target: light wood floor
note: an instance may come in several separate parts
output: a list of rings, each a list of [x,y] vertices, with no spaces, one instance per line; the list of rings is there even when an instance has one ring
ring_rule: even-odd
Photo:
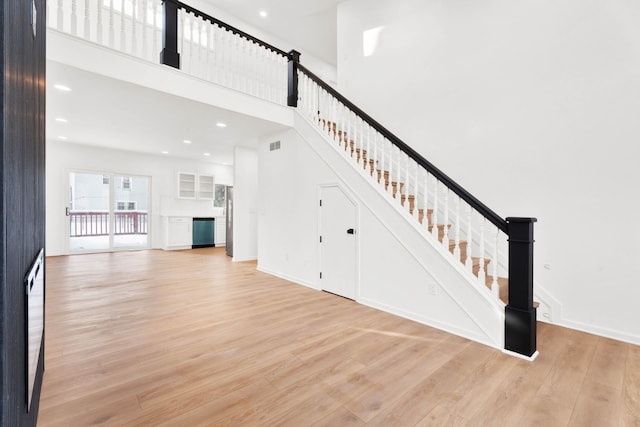
[[[539,357],[533,364],[504,355],[500,351],[321,292],[315,291],[255,271],[255,263],[231,263],[220,248],[188,251],[148,251],[47,258],[46,366],[39,419],[39,426],[119,425],[232,426],[460,426],[640,426],[640,347],[545,324],[539,324]]]

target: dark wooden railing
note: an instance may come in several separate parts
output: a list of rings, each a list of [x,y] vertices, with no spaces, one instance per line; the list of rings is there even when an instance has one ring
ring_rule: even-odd
[[[501,217],[408,145],[300,63],[300,53],[294,50],[287,53],[242,31],[185,4],[176,0],[163,0],[165,20],[161,63],[180,69],[178,46],[177,14],[180,9],[198,16],[230,31],[239,37],[247,39],[288,58],[288,83],[287,106],[297,107],[298,99],[298,71],[302,72],[362,119],[366,123],[386,138],[423,168],[435,177],[485,218],[508,236],[509,248],[509,302],[505,310],[505,349],[531,357],[536,351],[536,310],[533,304],[533,225],[536,219],[532,218]]]
[[[109,212],[98,211],[82,212],[72,211],[69,216],[70,224],[70,237],[80,237],[109,236]],[[146,212],[128,211],[123,212],[114,212],[114,235],[136,235],[148,233],[148,216]]]

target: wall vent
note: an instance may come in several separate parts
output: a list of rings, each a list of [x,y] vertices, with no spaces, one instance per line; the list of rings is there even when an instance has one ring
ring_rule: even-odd
[[[270,142],[270,151],[279,150],[281,147],[281,143],[280,141]]]

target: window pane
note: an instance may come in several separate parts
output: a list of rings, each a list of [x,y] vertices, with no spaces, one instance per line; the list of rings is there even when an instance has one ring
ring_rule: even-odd
[[[224,185],[216,184],[215,187],[215,192],[214,207],[225,207],[226,186]]]

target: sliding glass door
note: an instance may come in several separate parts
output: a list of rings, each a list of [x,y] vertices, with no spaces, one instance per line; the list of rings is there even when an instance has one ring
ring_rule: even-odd
[[[98,252],[119,249],[143,249],[149,247],[149,217],[150,199],[149,195],[150,177],[140,176],[82,172],[70,172],[69,177],[69,197],[67,211],[69,238],[69,252]]]

